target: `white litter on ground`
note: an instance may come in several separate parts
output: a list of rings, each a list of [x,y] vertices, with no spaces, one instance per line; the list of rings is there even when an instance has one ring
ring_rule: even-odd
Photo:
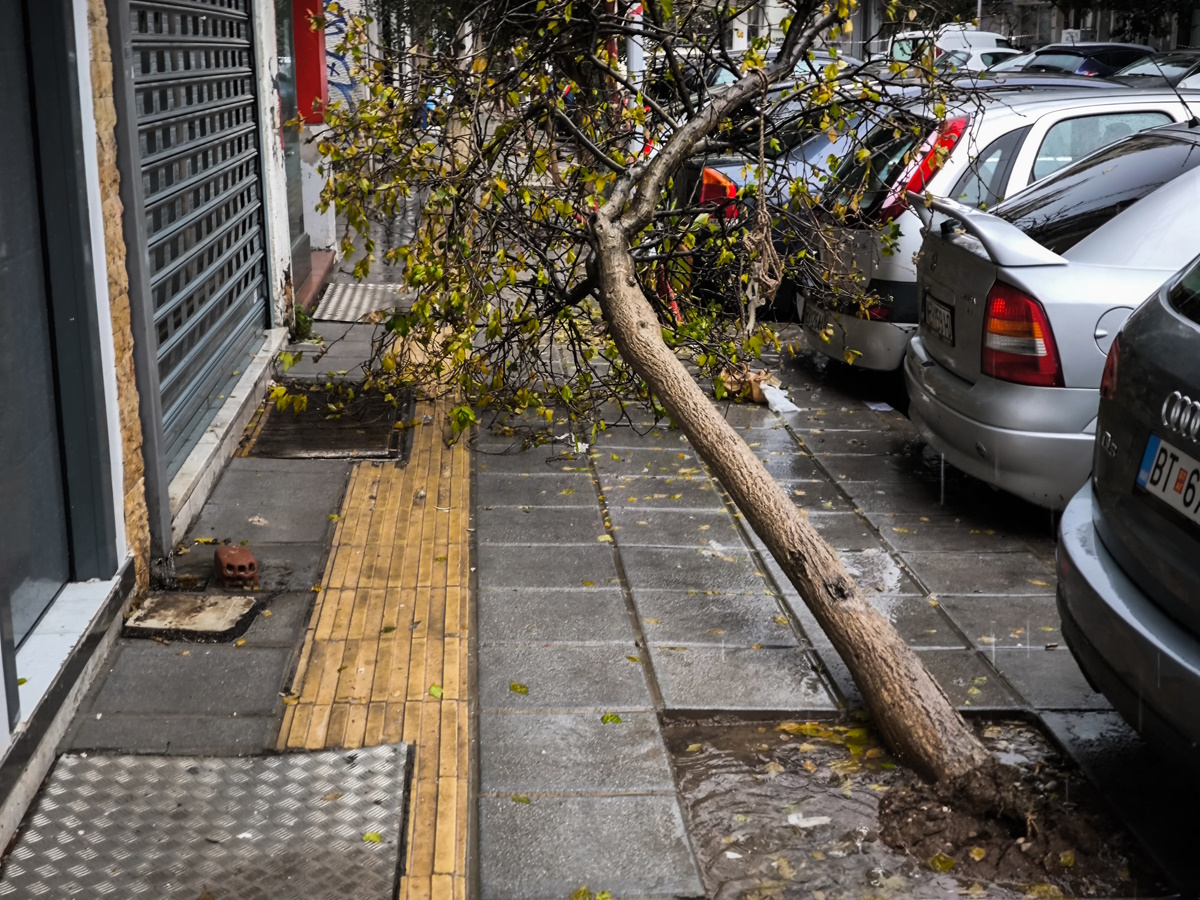
[[[763,393],[767,400],[768,405],[772,412],[779,414],[790,412],[798,412],[799,408],[792,403],[788,398],[786,393],[778,387],[765,383],[760,386]]]

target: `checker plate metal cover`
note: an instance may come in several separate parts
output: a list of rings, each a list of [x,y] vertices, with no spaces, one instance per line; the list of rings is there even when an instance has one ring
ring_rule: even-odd
[[[62,756],[37,801],[0,879],[0,897],[41,898],[141,898],[193,900],[208,895],[220,900],[392,900],[398,883],[408,772],[408,748],[401,743],[358,750],[231,758],[81,755]],[[363,840],[365,834],[379,835],[379,842]]]

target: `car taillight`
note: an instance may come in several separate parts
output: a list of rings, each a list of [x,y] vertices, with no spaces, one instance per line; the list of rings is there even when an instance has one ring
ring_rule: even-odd
[[[1118,381],[1120,349],[1120,340],[1118,336],[1111,345],[1106,360],[1100,385],[1100,394],[1101,398],[1110,400],[1115,399]]]
[[[924,190],[961,139],[970,120],[968,115],[945,120],[922,146],[922,155],[918,163],[916,159],[902,174],[890,191],[880,210],[880,214],[885,222],[897,217],[908,208],[907,192],[911,191],[919,193]]]
[[[1043,308],[1036,300],[1013,286],[997,282],[989,293],[986,305],[982,354],[982,371],[984,375],[1010,382],[1036,386],[1064,386],[1061,364],[1050,325]]]
[[[737,187],[732,180],[719,171],[709,168],[703,168],[701,175],[701,187],[699,201],[701,205],[712,204],[723,207],[723,214],[725,218],[735,218],[738,212],[736,203],[730,202],[737,197]]]

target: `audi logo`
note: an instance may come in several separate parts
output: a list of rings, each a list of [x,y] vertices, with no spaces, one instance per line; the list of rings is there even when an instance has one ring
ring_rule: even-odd
[[[1178,391],[1174,391],[1164,401],[1161,411],[1161,420],[1163,425],[1173,431],[1194,441],[1200,438],[1200,401],[1194,400]]]

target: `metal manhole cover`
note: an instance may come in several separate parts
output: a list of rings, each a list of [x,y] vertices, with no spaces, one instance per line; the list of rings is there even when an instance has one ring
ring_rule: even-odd
[[[355,458],[408,459],[411,442],[406,429],[397,429],[394,424],[411,419],[412,395],[403,396],[395,406],[370,393],[349,403],[347,412],[331,411],[329,398],[318,392],[309,393],[308,409],[298,414],[289,409],[281,412],[268,400],[252,425],[242,456],[277,458]]]
[[[62,756],[25,823],[0,879],[0,897],[192,900],[207,894],[219,900],[392,900],[399,881],[409,774],[409,747],[399,744],[353,750],[254,757],[210,758],[73,754]]]

